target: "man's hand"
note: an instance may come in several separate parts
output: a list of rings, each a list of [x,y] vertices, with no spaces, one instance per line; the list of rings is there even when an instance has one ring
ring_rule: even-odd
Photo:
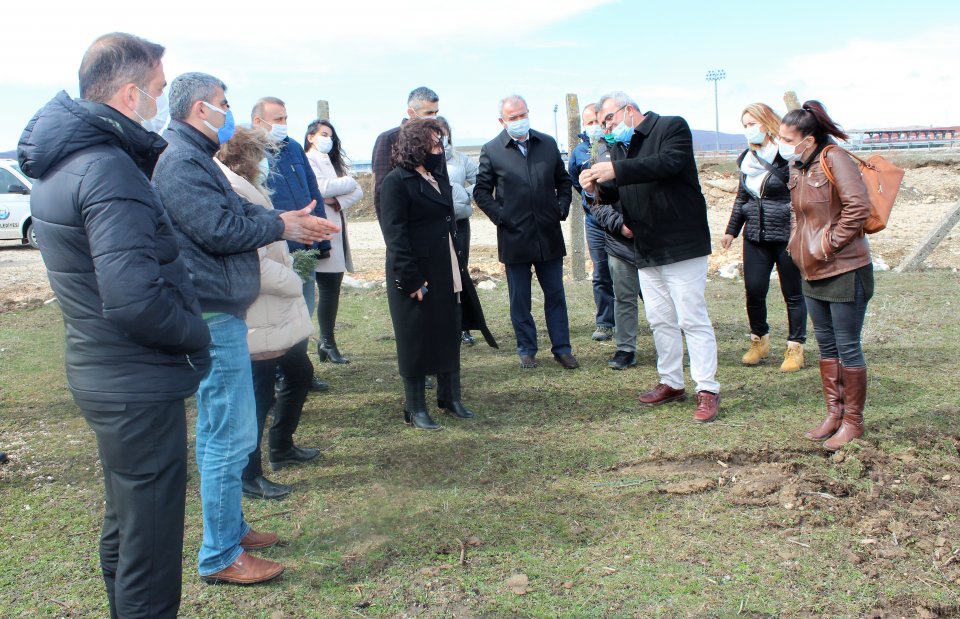
[[[590,169],[584,169],[580,174],[578,178],[579,183],[584,191],[591,194],[596,194],[596,183]]]
[[[615,172],[612,162],[596,162],[591,166],[592,178],[595,183],[602,183],[610,181],[615,178]]]
[[[731,245],[734,238],[731,234],[724,234],[721,240],[721,244],[724,249],[730,249]]]
[[[625,225],[622,225],[621,233],[624,237],[629,238],[633,238],[633,233],[631,229]]]
[[[340,227],[325,219],[313,216],[312,213],[316,205],[315,199],[306,207],[300,210],[283,212],[280,216],[284,223],[283,239],[306,244],[310,244],[317,241],[329,240],[332,234],[340,231]]]

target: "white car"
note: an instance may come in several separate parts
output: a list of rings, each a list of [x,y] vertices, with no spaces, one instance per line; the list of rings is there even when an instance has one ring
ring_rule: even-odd
[[[35,233],[33,228],[30,207],[30,194],[33,182],[20,169],[16,161],[12,159],[0,159],[0,240],[18,240],[24,244],[29,243],[33,248],[38,249]]]

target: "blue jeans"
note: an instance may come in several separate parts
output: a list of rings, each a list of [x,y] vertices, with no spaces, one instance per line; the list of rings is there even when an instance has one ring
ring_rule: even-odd
[[[608,255],[606,251],[606,234],[591,215],[585,215],[585,233],[590,255],[594,266],[592,275],[593,291],[596,309],[596,326],[601,327],[615,327],[615,313],[613,283],[608,263]]]
[[[212,363],[210,372],[200,384],[197,394],[196,457],[199,470],[203,525],[203,539],[198,558],[198,571],[202,577],[224,570],[241,555],[240,539],[251,529],[243,517],[241,503],[241,474],[256,443],[257,422],[249,353],[247,342],[247,327],[243,320],[230,315],[219,315],[206,320],[211,336],[210,354]]]
[[[547,327],[552,345],[551,351],[556,355],[571,353],[567,307],[563,283],[563,259],[560,258],[548,261],[531,263],[505,264],[509,292],[510,314],[517,341],[517,349],[520,356],[536,354],[538,350],[536,326],[531,311],[531,289],[532,279],[531,266],[535,269],[537,277],[544,295],[544,309]]]
[[[849,368],[866,367],[866,362],[862,351],[861,334],[866,312],[867,302],[865,292],[859,278],[856,278],[854,302],[829,302],[806,297],[806,303],[809,315],[813,322],[814,332],[820,351],[820,359],[840,359],[843,366]]]

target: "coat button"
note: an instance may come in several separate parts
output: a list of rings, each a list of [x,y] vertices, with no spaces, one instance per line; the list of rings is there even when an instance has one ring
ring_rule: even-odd
[[[447,222],[451,221],[451,217],[449,216],[447,216],[446,219]]]

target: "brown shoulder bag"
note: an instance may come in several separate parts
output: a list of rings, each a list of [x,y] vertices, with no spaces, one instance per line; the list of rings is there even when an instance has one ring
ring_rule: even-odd
[[[836,180],[830,169],[825,156],[830,149],[835,148],[842,150],[859,163],[859,169],[868,193],[868,198],[871,205],[870,213],[863,229],[865,233],[872,234],[885,229],[904,175],[904,171],[885,158],[879,155],[874,155],[865,160],[845,149],[832,144],[827,146],[821,151],[820,158],[821,167],[831,185],[836,185]]]

